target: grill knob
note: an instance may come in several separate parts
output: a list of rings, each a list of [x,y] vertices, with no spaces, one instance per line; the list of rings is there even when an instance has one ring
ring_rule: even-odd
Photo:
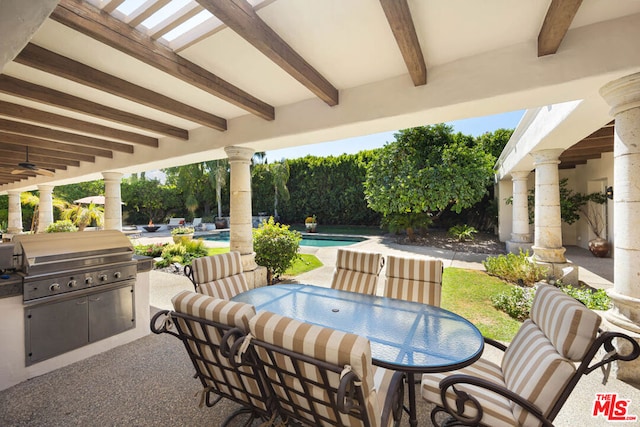
[[[85,280],[85,284],[90,285],[93,283],[93,277],[87,277]]]
[[[58,291],[60,289],[60,285],[58,283],[54,283],[49,286],[49,290],[53,292]]]
[[[77,286],[77,282],[76,280],[72,280],[68,282],[68,286],[69,288],[73,288]]]
[[[105,274],[103,274],[99,276],[99,280],[103,282],[107,281],[108,280],[108,276]]]
[[[114,273],[114,278],[116,279],[120,279],[121,277],[121,272],[118,271]]]

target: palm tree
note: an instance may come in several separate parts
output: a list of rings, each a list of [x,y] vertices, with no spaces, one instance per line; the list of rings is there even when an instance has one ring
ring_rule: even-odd
[[[73,205],[62,211],[61,217],[64,219],[70,220],[77,226],[79,231],[82,231],[94,221],[98,226],[102,226],[104,222],[104,211],[103,207],[95,205],[94,203],[90,203],[87,207],[80,205]]]
[[[272,174],[273,178],[275,195],[274,198],[274,218],[278,218],[277,206],[279,198],[284,201],[289,200],[290,194],[286,184],[290,176],[290,169],[287,161],[283,159],[281,162],[275,162],[269,166],[269,170]]]
[[[34,194],[30,192],[23,192],[20,197],[21,201],[21,205],[25,205],[29,206],[33,208],[33,212],[30,230],[32,232],[36,232],[37,230],[39,219],[39,196]],[[52,200],[52,206],[60,211],[65,210],[69,204],[65,200],[58,198],[54,197]]]
[[[216,165],[211,176],[215,183],[218,214],[218,218],[222,217],[222,199],[221,195],[222,193],[222,189],[226,186],[228,169],[228,161],[223,159],[216,161]]]

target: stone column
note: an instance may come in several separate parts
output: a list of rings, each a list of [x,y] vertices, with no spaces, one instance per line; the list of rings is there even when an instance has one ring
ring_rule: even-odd
[[[640,142],[640,72],[608,83],[599,92],[612,108],[611,115],[615,117],[614,152],[614,181],[613,185],[615,241],[614,276],[614,288],[608,292],[615,305],[609,320],[628,330],[640,332],[640,214]],[[635,377],[640,380],[640,373]]]
[[[12,190],[8,192],[8,225],[7,232],[10,234],[17,234],[22,233],[23,229],[21,203],[20,199],[21,191]]]
[[[39,195],[38,218],[38,222],[37,233],[42,233],[53,221],[53,215],[52,194],[54,187],[53,185],[38,185]]]
[[[252,219],[251,184],[250,166],[252,157],[255,151],[249,148],[232,146],[225,148],[230,165],[230,250],[240,252],[242,259],[244,274],[250,288],[266,284],[266,269],[257,265],[255,261],[255,253],[253,249]]]
[[[567,260],[564,255],[565,249],[562,245],[562,233],[560,203],[558,166],[560,154],[565,150],[562,149],[549,149],[530,153],[534,157],[535,173],[535,232],[533,249],[536,260],[551,263],[563,263]]]
[[[104,230],[122,230],[122,212],[121,189],[120,185],[123,174],[118,172],[103,172],[102,174],[104,179],[105,187],[104,225]]]
[[[513,191],[512,203],[513,209],[512,228],[511,239],[505,243],[508,251],[513,253],[517,253],[531,249],[531,238],[529,221],[528,200],[528,187],[527,182],[531,171],[511,171]]]

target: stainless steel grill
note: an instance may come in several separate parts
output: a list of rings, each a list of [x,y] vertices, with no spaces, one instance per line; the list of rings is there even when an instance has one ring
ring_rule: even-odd
[[[91,232],[57,233],[15,236],[14,240],[19,268],[23,278],[25,313],[25,345],[27,365],[40,361],[135,327],[134,298],[134,288],[138,264],[133,258],[133,247],[129,239],[120,231],[108,230]]]

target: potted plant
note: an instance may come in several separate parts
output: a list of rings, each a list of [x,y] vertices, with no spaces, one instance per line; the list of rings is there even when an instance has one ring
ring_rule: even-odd
[[[588,198],[588,202],[582,206],[580,210],[587,222],[591,230],[596,237],[588,242],[588,246],[593,255],[597,257],[605,257],[609,254],[610,248],[610,244],[606,239],[602,237],[605,225],[604,219],[602,215],[602,210],[601,205],[605,204],[607,200],[606,194],[597,193],[593,193],[586,196]]]
[[[190,227],[180,226],[182,227],[177,227],[171,230],[172,235],[174,243],[182,243],[192,239],[194,234],[194,228]]]
[[[316,232],[317,222],[316,214],[311,216],[308,216],[305,220],[305,225],[307,232],[313,233]]]

